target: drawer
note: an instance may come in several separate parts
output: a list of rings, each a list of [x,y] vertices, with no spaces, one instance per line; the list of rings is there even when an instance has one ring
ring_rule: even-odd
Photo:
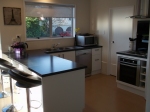
[[[93,55],[92,58],[92,71],[98,70],[101,69],[101,55],[99,54],[95,55]]]
[[[88,49],[84,50],[80,50],[76,51],[76,55],[81,55],[85,53],[88,54],[86,53],[90,54],[89,53],[91,54],[91,49]]]
[[[92,49],[92,55],[99,54],[101,54],[101,48],[96,48]]]

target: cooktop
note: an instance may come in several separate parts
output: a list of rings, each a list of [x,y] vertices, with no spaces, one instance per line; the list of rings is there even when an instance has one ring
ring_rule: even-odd
[[[122,54],[132,56],[138,57],[147,58],[147,52],[145,51],[133,51],[127,50],[129,51],[121,51],[116,53],[118,54]]]

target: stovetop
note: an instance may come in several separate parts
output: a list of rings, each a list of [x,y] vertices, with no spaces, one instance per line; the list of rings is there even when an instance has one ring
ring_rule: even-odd
[[[122,54],[132,56],[144,58],[147,58],[147,52],[145,51],[133,51],[127,50],[129,51],[125,51],[117,52],[117,54]]]

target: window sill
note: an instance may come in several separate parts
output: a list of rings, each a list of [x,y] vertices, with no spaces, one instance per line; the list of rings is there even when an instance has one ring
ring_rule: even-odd
[[[34,39],[26,39],[26,41],[42,41],[47,40],[60,39],[66,39],[75,38],[73,37],[49,37],[51,38],[46,38]]]

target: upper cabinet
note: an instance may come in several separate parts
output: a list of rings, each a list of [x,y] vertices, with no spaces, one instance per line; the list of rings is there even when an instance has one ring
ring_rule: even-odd
[[[136,36],[136,49],[134,50],[139,51],[147,52],[148,48],[149,34],[149,29],[150,21],[146,20],[148,21],[144,20],[143,22],[143,20],[139,20],[138,22],[137,20]]]

